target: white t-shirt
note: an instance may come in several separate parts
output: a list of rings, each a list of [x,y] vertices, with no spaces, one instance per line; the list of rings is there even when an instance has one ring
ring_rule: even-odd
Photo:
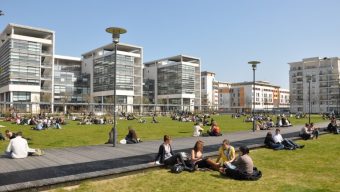
[[[277,143],[281,143],[283,140],[283,136],[282,138],[281,134],[275,134],[273,137],[274,142]]]
[[[171,149],[170,145],[164,144],[165,152],[165,157],[164,158],[165,160],[171,157],[172,156],[171,151]]]
[[[199,126],[200,125],[195,125],[193,128],[193,136],[196,137],[200,136],[200,130],[202,130],[204,129]]]
[[[27,140],[23,138],[20,136],[16,136],[15,138],[11,139],[6,151],[6,152],[11,153],[11,157],[14,158],[26,158],[28,155],[29,149],[28,145]]]

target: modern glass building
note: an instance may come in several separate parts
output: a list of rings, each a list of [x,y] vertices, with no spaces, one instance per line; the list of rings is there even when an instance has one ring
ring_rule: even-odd
[[[161,109],[166,107],[170,110],[185,110],[192,111],[200,108],[201,102],[200,82],[201,78],[200,65],[200,59],[192,57],[181,55],[176,56],[144,63],[144,81],[147,82],[151,80],[155,80],[154,95],[154,103],[160,106]]]
[[[0,77],[0,102],[9,102],[7,103],[3,103],[1,109],[5,112],[11,109],[24,112],[39,112],[41,106],[33,103],[43,101],[50,103],[50,110],[53,110],[53,101],[50,99],[53,98],[52,83],[53,85],[54,43],[54,32],[49,30],[14,24],[9,24],[0,35],[0,66],[1,70]],[[26,102],[31,102],[34,104],[29,104]]]
[[[90,94],[90,74],[81,74],[81,59],[75,57],[63,56],[55,55],[54,70],[54,93],[55,111],[57,112],[61,111],[78,110],[82,107],[81,103],[88,103]],[[72,105],[67,105],[67,103],[73,103]],[[75,105],[75,103],[78,104],[80,105]]]
[[[15,24],[9,24],[0,35],[0,108],[2,113],[13,111],[25,113],[26,112],[34,113],[49,112],[54,112],[55,105],[60,108],[62,103],[83,103],[88,100],[90,87],[90,74],[81,74],[81,59],[79,58],[64,56],[58,56],[54,54],[55,40],[55,32],[50,30]],[[66,111],[66,107],[64,110],[58,108],[58,111]]]
[[[118,109],[119,111],[130,112],[141,110],[140,105],[142,101],[142,48],[137,46],[122,44],[118,44],[117,51],[117,68],[116,89]],[[113,44],[109,44],[86,53],[82,55],[83,65],[83,72],[91,74],[91,90],[93,102],[98,103],[99,108],[93,109],[97,111],[103,110],[102,104],[106,106],[112,104],[114,92],[113,81],[115,77],[114,72],[114,49]],[[113,110],[110,107],[106,110]]]

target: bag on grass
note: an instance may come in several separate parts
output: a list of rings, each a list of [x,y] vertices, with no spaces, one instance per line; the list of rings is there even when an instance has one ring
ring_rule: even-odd
[[[181,164],[176,164],[172,167],[171,168],[171,172],[173,173],[177,173],[177,174],[182,172],[184,170],[184,166]]]

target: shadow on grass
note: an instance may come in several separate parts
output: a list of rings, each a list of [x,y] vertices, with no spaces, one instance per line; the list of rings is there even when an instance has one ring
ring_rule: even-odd
[[[218,178],[221,179],[219,178],[225,179],[232,180],[232,179],[221,174],[212,174],[214,173],[210,174],[212,177]]]
[[[182,134],[186,133],[190,133],[190,131],[181,131],[177,133],[184,133]]]

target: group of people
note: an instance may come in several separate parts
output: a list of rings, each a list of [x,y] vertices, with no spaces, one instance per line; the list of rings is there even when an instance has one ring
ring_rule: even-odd
[[[305,140],[312,139],[318,139],[319,133],[320,133],[319,128],[315,127],[314,124],[315,123],[306,123],[304,127],[301,129],[300,134],[299,134],[301,138]]]
[[[287,127],[292,126],[292,125],[288,118],[283,114],[284,115],[278,115],[276,118],[276,122],[274,122],[272,118],[269,116],[261,115],[257,115],[254,117],[250,116],[246,117],[245,122],[253,122],[255,119],[256,123],[256,130],[268,130],[274,127]]]
[[[27,116],[21,117],[20,115],[16,114],[16,116],[12,118],[8,118],[5,120],[10,121],[11,121],[18,125],[30,125],[34,126],[32,128],[36,130],[42,130],[47,129],[53,127],[59,129],[61,129],[61,125],[65,125],[66,123],[63,118],[59,117],[50,117],[43,115],[39,114],[38,116],[26,117]]]
[[[231,146],[229,140],[225,139],[222,143],[218,150],[218,157],[215,161],[203,155],[204,142],[200,140],[196,142],[189,156],[182,152],[178,153],[174,153],[171,145],[172,141],[170,135],[164,135],[164,143],[159,146],[159,149],[155,159],[155,164],[162,164],[169,167],[174,166],[178,164],[182,165],[184,170],[191,171],[202,169],[209,169],[213,170],[218,171],[222,174],[236,179],[250,179],[253,177],[260,177],[260,173],[254,167],[253,161],[249,155],[249,149],[245,146],[241,146],[239,149],[240,154],[236,157],[235,147]]]
[[[280,133],[280,129],[276,128],[275,133],[273,136],[272,132],[267,132],[267,134],[264,141],[265,146],[272,149],[276,150],[280,150],[284,149],[293,150],[300,148],[300,149],[304,147],[304,145],[299,145],[290,139],[285,138],[284,139]]]
[[[201,122],[197,122],[194,124],[193,131],[193,135],[194,137],[203,136],[220,136],[222,135],[220,127],[218,126],[216,121],[212,121],[211,125],[207,131],[206,135],[203,131],[204,131],[203,124]]]

